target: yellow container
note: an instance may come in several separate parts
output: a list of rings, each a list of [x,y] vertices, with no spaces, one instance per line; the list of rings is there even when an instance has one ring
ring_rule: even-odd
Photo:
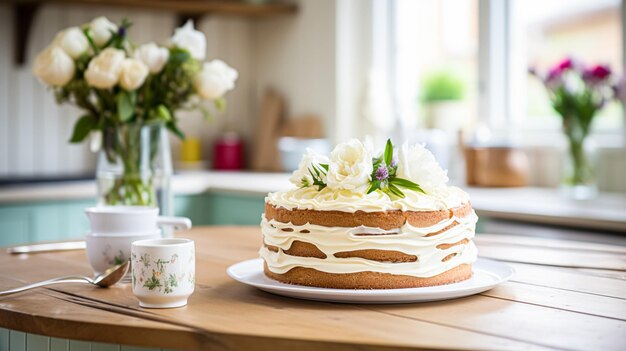
[[[183,140],[181,144],[181,153],[180,157],[182,162],[196,162],[200,161],[202,157],[201,152],[201,143],[198,138],[188,137]]]

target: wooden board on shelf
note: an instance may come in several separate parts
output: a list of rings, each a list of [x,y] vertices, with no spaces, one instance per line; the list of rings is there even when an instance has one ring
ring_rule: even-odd
[[[314,138],[323,138],[324,136],[323,124],[322,120],[319,116],[307,115],[288,119],[281,128],[280,133],[281,136],[287,136],[299,138],[305,138],[309,139]]]
[[[284,2],[268,1],[263,3],[255,4],[244,1],[210,0],[34,0],[28,2],[42,4],[53,3],[84,5],[112,6],[173,11],[190,15],[193,14],[220,14],[255,17],[297,13],[297,4],[290,2]],[[14,3],[22,2],[13,0]]]
[[[257,122],[257,130],[253,153],[252,165],[252,169],[256,171],[277,171],[281,170],[280,159],[277,147],[278,132],[284,116],[284,112],[285,104],[283,99],[276,91],[269,89],[266,93],[263,101],[259,118]]]

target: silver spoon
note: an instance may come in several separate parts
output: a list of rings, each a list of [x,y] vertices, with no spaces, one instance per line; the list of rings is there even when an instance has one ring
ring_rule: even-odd
[[[87,283],[101,287],[108,287],[117,283],[126,275],[130,265],[130,260],[122,264],[114,266],[108,269],[103,273],[92,278],[81,276],[66,276],[43,281],[20,287],[13,289],[0,292],[0,296],[16,293],[35,288],[54,284],[65,283],[71,283],[78,282]]]

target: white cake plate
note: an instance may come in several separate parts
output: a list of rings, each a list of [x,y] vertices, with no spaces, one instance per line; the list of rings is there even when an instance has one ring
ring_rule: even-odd
[[[228,275],[235,280],[273,294],[296,298],[321,301],[348,303],[403,303],[437,301],[458,298],[468,296],[486,291],[507,280],[514,274],[513,268],[501,262],[480,258],[473,265],[473,275],[471,279],[457,283],[432,287],[393,289],[359,290],[347,289],[335,289],[301,286],[282,283],[269,278],[263,273],[263,260],[258,258],[244,261],[234,264],[227,269]]]

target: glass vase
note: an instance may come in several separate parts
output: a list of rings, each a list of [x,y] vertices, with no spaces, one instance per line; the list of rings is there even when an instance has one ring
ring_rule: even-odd
[[[597,155],[596,148],[593,142],[586,133],[576,129],[576,126],[566,126],[564,129],[566,138],[566,155],[562,175],[561,188],[561,192],[568,198],[579,200],[590,199],[596,197],[598,192],[596,180],[596,167]]]
[[[113,128],[104,131],[102,149],[100,153],[97,168],[98,205],[119,206],[139,206],[160,207],[160,215],[173,215],[173,199],[170,187],[172,171],[171,153],[167,131],[163,124],[126,124]]]

